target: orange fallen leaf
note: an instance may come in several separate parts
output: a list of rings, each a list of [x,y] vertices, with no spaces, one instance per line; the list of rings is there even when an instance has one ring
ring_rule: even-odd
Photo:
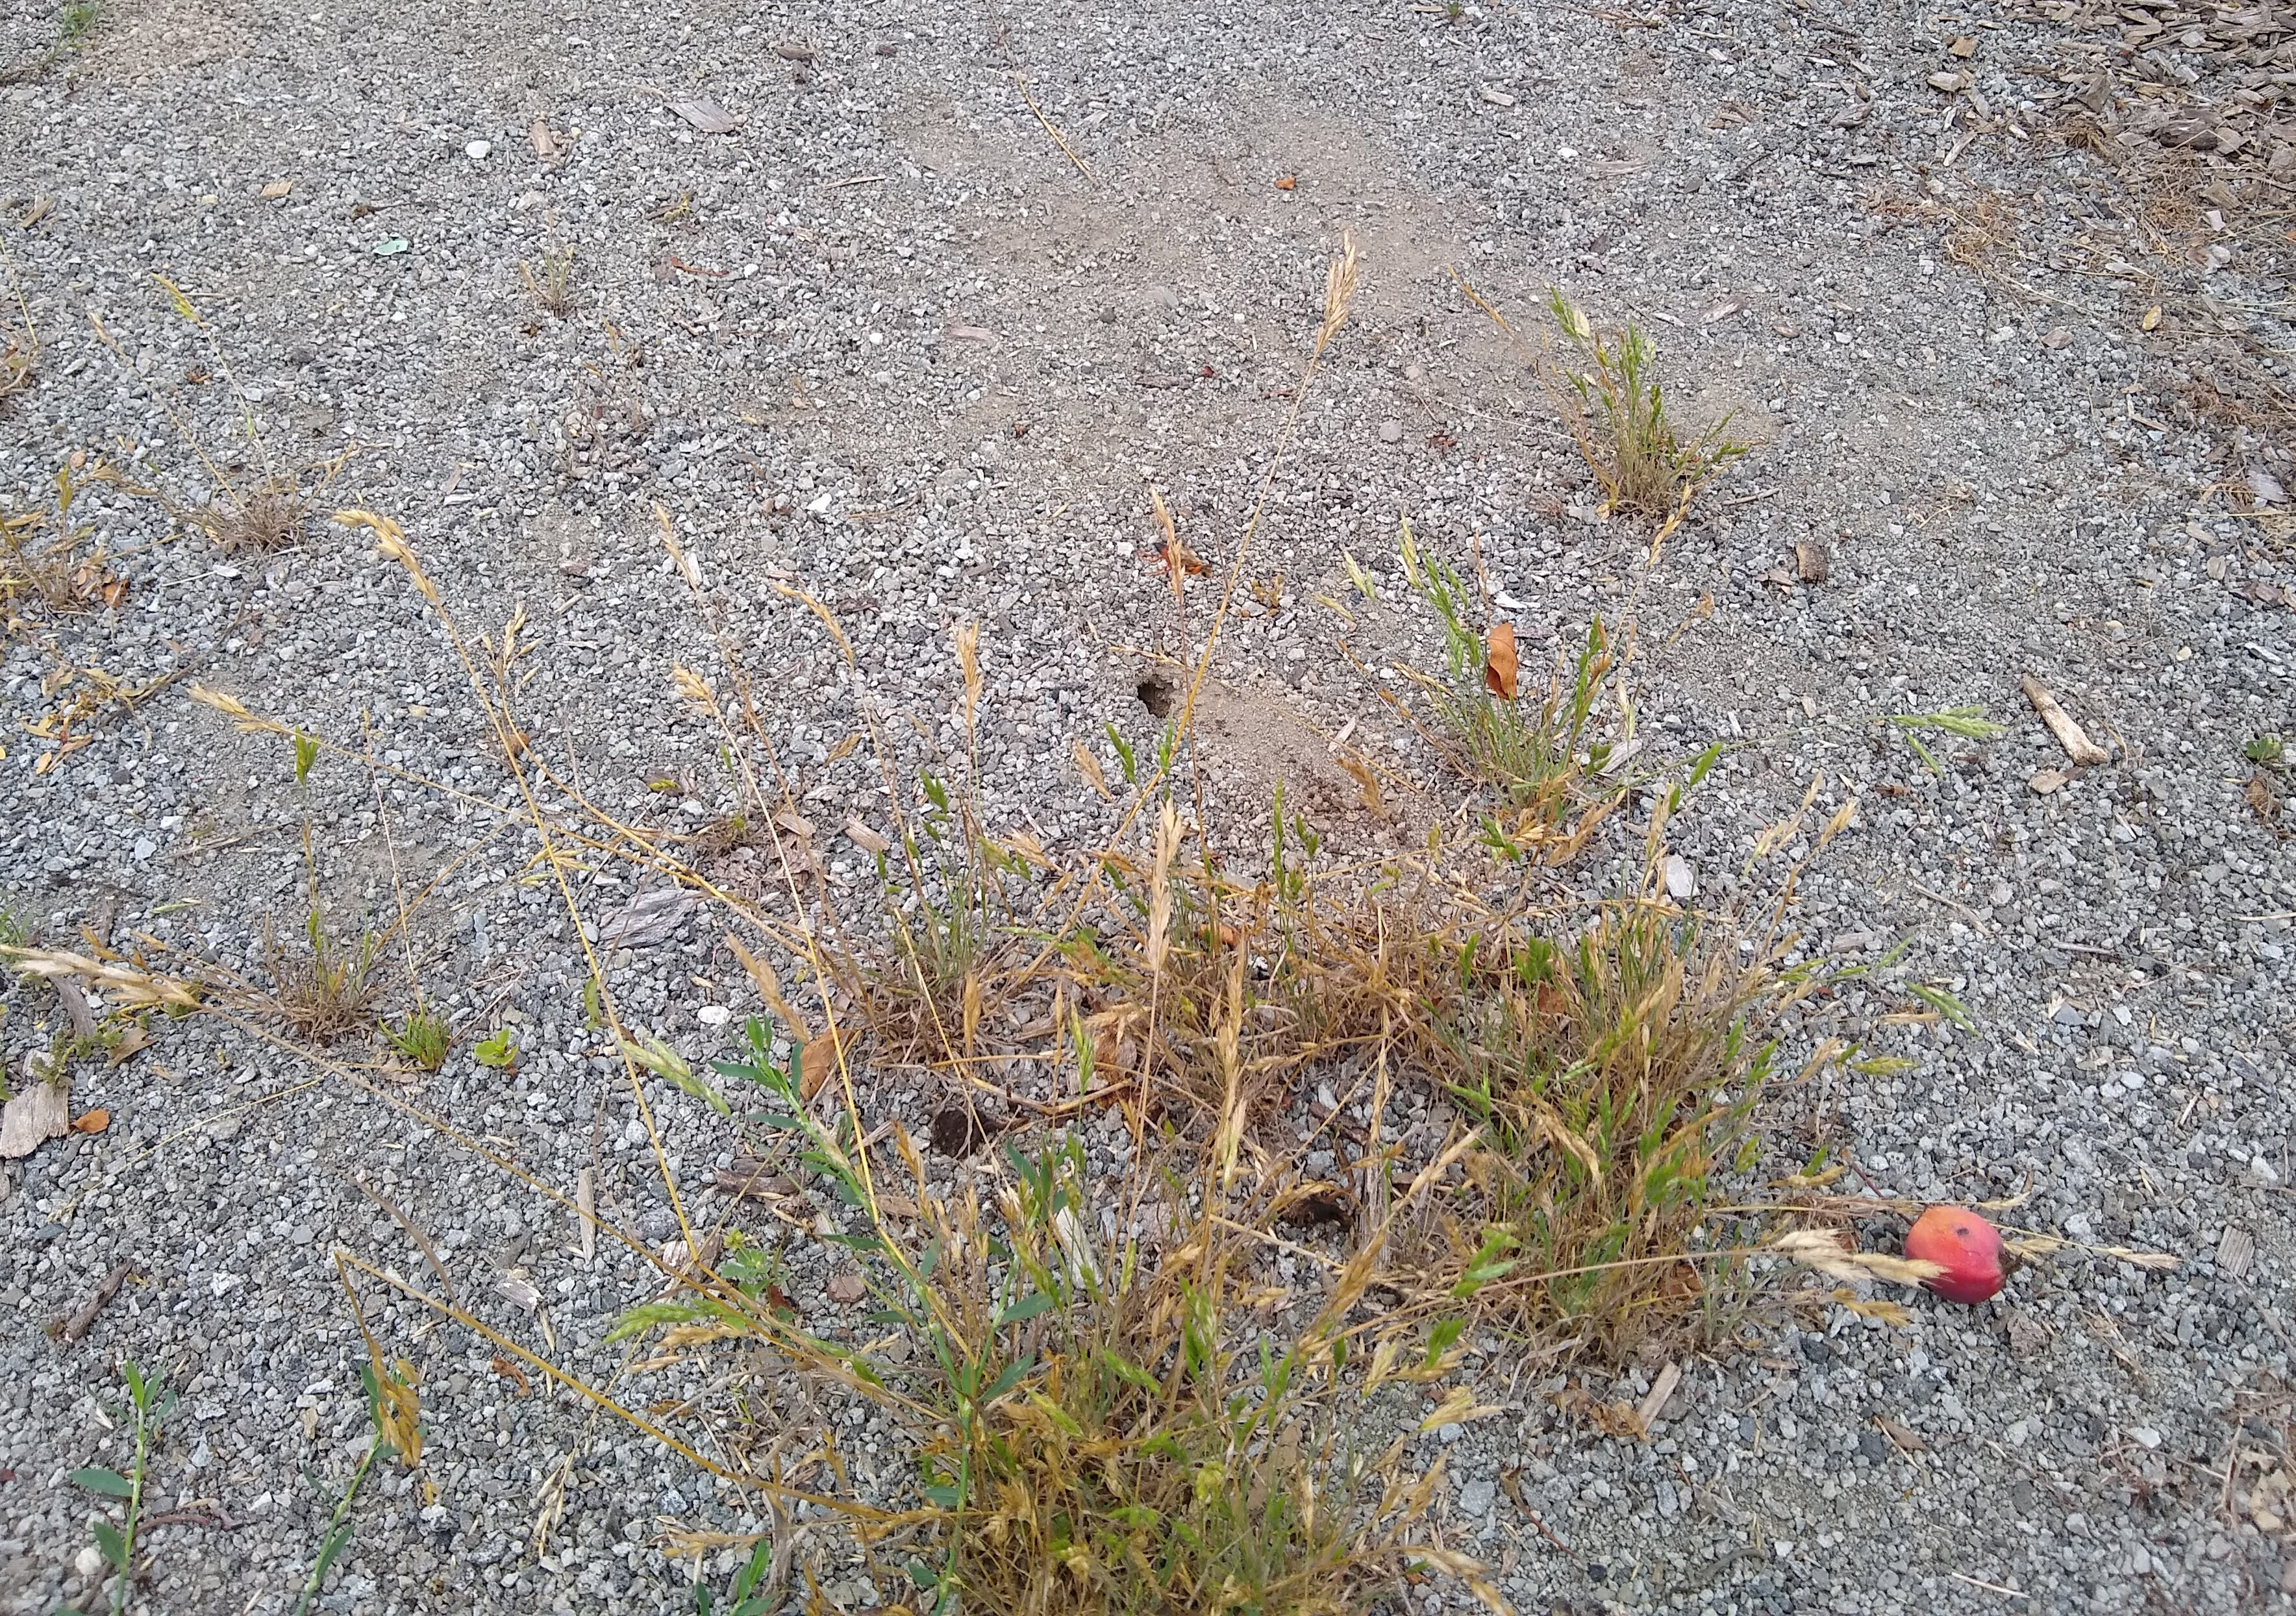
[[[802,1097],[809,1100],[814,1097],[837,1067],[840,1041],[834,1029],[819,1034],[805,1045],[800,1061],[800,1079]]]
[[[505,1356],[498,1354],[491,1358],[491,1367],[496,1374],[515,1383],[521,1395],[530,1395],[531,1388],[527,1375],[516,1362]]]
[[[1488,633],[1485,672],[1487,686],[1490,693],[1504,700],[1513,701],[1518,695],[1518,665],[1514,630],[1510,623],[1494,625]]]
[[[108,1109],[99,1108],[84,1112],[71,1122],[73,1130],[86,1135],[99,1134],[107,1130],[111,1118]]]
[[[1289,192],[1295,188],[1297,183],[1296,176],[1287,175],[1274,180],[1275,188],[1280,191]]]
[[[1176,542],[1169,546],[1159,546],[1156,558],[1176,577],[1200,575],[1208,570],[1206,563],[1185,546]]]

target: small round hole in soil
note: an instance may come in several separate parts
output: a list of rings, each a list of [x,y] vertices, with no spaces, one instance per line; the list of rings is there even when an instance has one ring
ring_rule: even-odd
[[[990,1130],[974,1112],[964,1106],[948,1106],[934,1116],[929,1127],[930,1142],[935,1150],[945,1156],[958,1158],[969,1156],[990,1137]]]
[[[1160,719],[1168,717],[1175,708],[1177,693],[1174,685],[1163,675],[1160,673],[1151,675],[1140,680],[1136,687],[1136,695],[1141,703],[1152,716]]]

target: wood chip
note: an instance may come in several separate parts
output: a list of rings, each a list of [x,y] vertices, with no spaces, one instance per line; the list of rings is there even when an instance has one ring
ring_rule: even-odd
[[[69,1103],[66,1093],[35,1075],[28,1075],[24,1083],[0,1110],[0,1158],[21,1160],[48,1140],[63,1136],[70,1128]]]
[[[1818,583],[1825,581],[1830,574],[1830,564],[1826,549],[1813,541],[1798,541],[1794,547],[1799,578],[1805,583]]]
[[[740,127],[740,120],[713,101],[706,98],[694,98],[669,102],[668,110],[694,128],[705,134],[718,135],[732,133]]]
[[[2220,1239],[2216,1259],[2219,1271],[2226,1277],[2237,1281],[2246,1277],[2251,1267],[2255,1251],[2255,1243],[2251,1235],[2238,1227],[2226,1226]]]
[[[2024,694],[2072,762],[2078,766],[2096,766],[2110,763],[2110,754],[2092,742],[2065,710],[2052,692],[2031,674],[2025,674],[2020,682]]]
[[[2072,775],[2071,771],[2062,769],[2038,771],[2029,779],[2028,787],[2034,794],[2046,796],[2054,793],[2070,782]]]
[[[599,941],[603,947],[651,947],[668,943],[678,936],[692,915],[703,906],[700,896],[679,886],[657,887],[633,898],[627,906],[600,928]]]
[[[1660,1372],[1651,1390],[1637,1407],[1637,1416],[1646,1431],[1655,1426],[1682,1380],[1681,1370],[1677,1363],[1669,1361]]]
[[[292,181],[280,180],[266,184],[261,189],[259,194],[262,200],[272,201],[283,199],[292,192]]]
[[[90,1005],[80,984],[71,979],[60,977],[53,980],[51,984],[64,1007],[73,1036],[77,1038],[94,1038],[97,1033],[97,1026]]]
[[[968,324],[954,324],[947,328],[947,335],[953,340],[983,342],[991,342],[996,340],[996,333],[988,328]]]
[[[586,1262],[595,1255],[596,1222],[595,1169],[586,1167],[580,1169],[578,1177],[576,1201],[579,1214],[578,1242],[580,1254]]]
[[[888,840],[856,816],[848,819],[841,827],[842,833],[849,841],[873,855],[883,854],[889,851],[891,844]]]

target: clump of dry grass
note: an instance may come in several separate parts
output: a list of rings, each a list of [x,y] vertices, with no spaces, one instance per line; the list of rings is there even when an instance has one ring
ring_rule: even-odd
[[[1381,1384],[1447,1374],[1440,1355],[1398,1354],[1414,1326],[1351,1320],[1377,1271],[1373,1251],[1358,1253],[1302,1324],[1264,1332],[1246,1301],[1253,1238],[1214,1214],[1222,1198],[1209,1182],[1190,1194],[1174,1174],[1161,1237],[1111,1234],[1074,1139],[1007,1150],[985,1198],[978,1180],[953,1194],[938,1189],[905,1128],[891,1124],[893,1167],[873,1166],[843,1130],[812,1120],[797,1063],[776,1062],[763,1026],[751,1022],[746,1057],[715,1068],[739,1093],[763,1097],[796,1162],[858,1214],[863,1268],[882,1333],[862,1349],[808,1336],[773,1302],[759,1269],[691,1297],[634,1308],[615,1328],[623,1336],[662,1327],[690,1341],[703,1331],[767,1342],[791,1365],[869,1402],[903,1432],[921,1471],[914,1500],[890,1516],[855,1520],[859,1543],[902,1567],[926,1610],[967,1609],[1006,1616],[1174,1616],[1211,1610],[1358,1612],[1414,1563],[1451,1571],[1501,1609],[1473,1563],[1414,1534],[1439,1486],[1439,1467],[1414,1475],[1402,1464],[1406,1436],[1367,1442],[1352,1415]]]
[[[349,1035],[371,1030],[384,984],[379,967],[381,955],[381,939],[368,931],[354,943],[330,937],[316,907],[309,914],[300,945],[287,945],[266,932],[265,960],[273,983],[268,1006],[298,1035],[323,1046]]]
[[[1662,523],[1685,509],[1698,492],[1751,447],[1728,436],[1731,415],[1685,439],[1670,416],[1657,373],[1655,348],[1634,324],[1608,338],[1557,289],[1550,293],[1550,307],[1557,325],[1577,351],[1583,368],[1564,369],[1562,384],[1550,386],[1583,458],[1604,493],[1607,508]]]
[[[116,602],[125,591],[126,583],[111,572],[102,549],[94,544],[94,528],[73,519],[72,507],[81,490],[93,483],[118,480],[105,463],[77,455],[55,473],[53,506],[0,518],[0,622],[12,630],[36,618],[78,615]]]
[[[554,319],[566,320],[575,312],[579,300],[574,280],[575,256],[570,248],[546,245],[536,264],[520,264],[520,274],[538,305]]]
[[[37,327],[14,272],[13,259],[0,248],[0,263],[6,268],[16,318],[0,324],[0,416],[4,414],[16,397],[29,390],[36,378],[40,347]]]
[[[267,554],[288,548],[300,539],[309,509],[295,480],[284,476],[269,479],[249,492],[231,491],[201,512],[196,520],[221,548],[232,553]]]

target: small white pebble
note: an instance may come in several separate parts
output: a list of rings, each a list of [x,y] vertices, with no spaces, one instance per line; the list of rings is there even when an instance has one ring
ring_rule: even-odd
[[[483,160],[489,157],[492,149],[490,142],[483,139],[479,139],[469,142],[464,149],[467,155],[474,160]]]

